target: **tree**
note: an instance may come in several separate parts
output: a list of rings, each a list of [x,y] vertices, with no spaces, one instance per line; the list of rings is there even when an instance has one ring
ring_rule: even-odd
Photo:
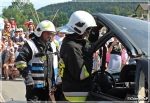
[[[64,26],[68,21],[69,18],[67,16],[64,12],[60,12],[58,16],[58,26],[61,27],[59,26]]]
[[[79,1],[81,2],[72,2],[60,3],[48,5],[37,10],[37,11],[45,14],[43,15],[47,18],[51,17],[50,16],[50,15],[54,15],[57,9],[59,9],[59,11],[66,13],[66,14],[69,18],[73,12],[79,10],[84,10],[92,14],[100,13],[116,14],[123,15],[125,16],[127,11],[129,11],[134,12],[134,11],[140,2],[83,2]],[[117,13],[114,12],[114,8],[115,6],[117,7],[117,11],[119,11],[119,13],[115,12]],[[55,12],[53,12],[54,10],[55,7]],[[101,0],[103,1],[105,0]]]
[[[37,20],[36,9],[35,11],[34,5],[29,1],[31,0],[13,0],[12,2],[12,6],[11,4],[8,8],[4,8],[3,11],[2,16],[8,19],[9,21],[12,16],[14,18],[16,23],[17,23],[17,27],[21,28],[19,27],[21,27],[25,30],[28,29],[24,26],[23,25],[24,22],[30,20],[28,19],[33,19],[35,25],[37,25],[38,22],[36,22]],[[38,16],[40,21],[45,19],[44,15],[42,13],[38,13],[37,11]]]
[[[120,12],[117,6],[115,6],[114,9],[114,14],[119,15],[120,13]]]
[[[127,11],[126,14],[126,16],[129,15],[133,14],[132,11]]]

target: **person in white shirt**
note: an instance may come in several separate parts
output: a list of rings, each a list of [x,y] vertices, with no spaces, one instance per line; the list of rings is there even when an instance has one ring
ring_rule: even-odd
[[[105,33],[104,34],[103,29],[102,27],[99,31],[99,37],[97,38],[101,38]]]
[[[11,40],[8,41],[8,46],[7,46],[5,51],[6,53],[4,63],[8,60],[11,55],[14,55],[14,52],[13,41]]]
[[[57,52],[58,54],[58,48],[59,44],[57,40],[55,40],[55,34],[52,34],[51,37],[51,46],[53,50],[54,51],[52,52],[57,54],[52,54],[53,56],[53,64],[55,79],[55,83],[53,84],[56,84],[56,82],[58,74],[58,57]],[[55,97],[54,94],[50,94],[51,99],[54,101],[55,101]]]
[[[51,35],[51,44],[53,51],[53,53],[54,53],[58,52],[58,48],[59,44],[57,40],[55,40],[55,35],[53,35],[55,34]],[[58,72],[58,55],[53,54],[53,65],[55,74],[55,80],[56,80]]]
[[[98,49],[93,55],[93,72],[95,72],[100,69],[100,58],[98,54],[99,54],[99,53]]]
[[[58,41],[59,43],[59,52],[62,44],[63,39],[65,38],[65,34],[61,33],[59,35],[60,37]]]
[[[57,42],[60,38],[60,34],[58,30],[55,36],[55,40],[57,40]]]
[[[25,43],[27,40],[30,40],[29,34],[30,35],[27,31],[24,38]]]
[[[24,41],[25,35],[23,31],[23,28],[19,28],[20,32],[19,34],[23,39]]]

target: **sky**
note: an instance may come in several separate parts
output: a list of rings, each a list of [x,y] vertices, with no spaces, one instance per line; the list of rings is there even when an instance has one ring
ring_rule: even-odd
[[[30,0],[30,3],[31,1],[34,6],[36,10],[37,9],[38,9],[42,7],[46,6],[50,4],[52,4],[61,3],[71,1],[73,0]],[[2,13],[2,9],[5,7],[6,7],[10,6],[12,1],[15,1],[13,0],[0,0],[0,15]],[[21,0],[23,1],[25,0]]]

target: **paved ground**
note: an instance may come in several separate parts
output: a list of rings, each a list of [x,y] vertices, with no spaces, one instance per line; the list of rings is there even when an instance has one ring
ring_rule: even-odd
[[[2,83],[2,95],[5,101],[9,103],[18,103],[16,102],[20,103],[17,101],[25,101],[26,100],[25,97],[25,86],[22,78],[20,77],[21,78],[16,78],[16,80],[13,80],[5,81],[3,78]]]

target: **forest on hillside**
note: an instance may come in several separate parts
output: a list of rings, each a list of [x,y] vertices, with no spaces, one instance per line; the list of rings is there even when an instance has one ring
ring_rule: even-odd
[[[68,20],[70,16],[74,11],[79,10],[84,10],[92,14],[97,13],[107,13],[112,14],[121,15],[125,16],[130,15],[135,13],[135,10],[138,5],[141,2],[64,2],[66,3],[61,3],[53,4],[43,7],[37,10],[39,12],[43,14],[46,19],[55,20],[53,21],[55,25],[60,26],[64,25]],[[77,0],[73,0],[71,1],[75,1]],[[55,15],[56,14],[58,15]]]
[[[119,15],[129,15],[134,13],[134,11],[138,5],[140,3],[138,2],[68,2],[64,3],[52,4],[41,8],[36,11],[44,13],[45,18],[46,17],[49,17],[50,15],[54,15],[59,8],[59,12],[58,15],[61,11],[62,12],[66,13],[68,17],[72,14],[72,12],[76,11],[77,10],[85,10],[91,13],[108,13],[115,14],[114,11],[115,8],[117,8],[119,12]]]

